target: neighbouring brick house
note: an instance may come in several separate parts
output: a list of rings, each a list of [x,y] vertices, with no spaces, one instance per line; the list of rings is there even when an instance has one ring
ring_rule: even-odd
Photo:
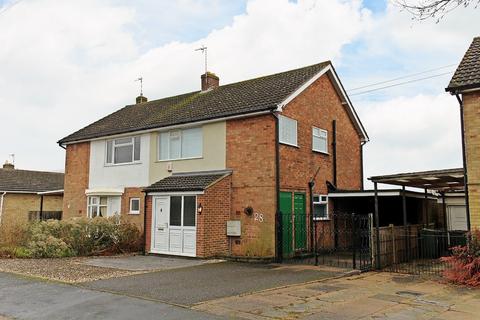
[[[218,77],[210,72],[201,76],[201,90],[149,102],[141,95],[136,104],[127,106],[60,140],[59,144],[66,147],[64,217],[120,214],[121,219],[139,218],[137,222],[145,227],[145,252],[203,257],[219,256],[272,258],[281,251],[288,255],[307,250],[310,218],[310,202],[320,223],[330,224],[329,215],[334,209],[328,198],[327,181],[341,189],[360,190],[363,182],[362,145],[368,141],[368,137],[331,63],[327,62],[250,80],[220,86]],[[283,221],[282,231],[278,220],[280,211],[293,218]],[[303,218],[292,221],[297,213]]]
[[[462,141],[464,156],[464,167],[466,180],[467,206],[468,215],[469,219],[468,223],[471,228],[480,228],[480,37],[476,37],[465,54],[446,90],[457,97],[460,104],[462,127]]]
[[[62,210],[64,173],[23,170],[15,169],[14,165],[6,162],[0,170],[0,230],[18,224],[23,224],[30,220],[36,220],[40,219],[45,220],[50,218],[55,219],[61,219]]]

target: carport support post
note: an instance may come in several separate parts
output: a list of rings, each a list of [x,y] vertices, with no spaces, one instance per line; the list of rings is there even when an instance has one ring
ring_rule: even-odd
[[[447,210],[446,205],[445,192],[442,192],[441,194],[442,198],[442,202],[443,218],[444,230],[446,231],[448,230],[447,223]]]
[[[428,191],[426,187],[424,190],[424,223],[426,228],[428,228],[428,195]]]
[[[378,193],[378,187],[377,182],[374,182],[374,211],[375,217],[376,237],[376,257],[375,262],[376,260],[376,268],[378,271],[381,267],[380,254],[380,240],[379,219],[379,214]]]
[[[407,216],[406,197],[406,191],[405,186],[402,186],[402,204],[403,218],[403,222],[405,237],[405,257],[408,261],[407,255],[409,254],[409,234]]]

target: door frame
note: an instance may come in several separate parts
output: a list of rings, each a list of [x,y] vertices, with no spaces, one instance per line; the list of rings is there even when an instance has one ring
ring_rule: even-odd
[[[190,253],[176,252],[157,250],[154,247],[155,242],[154,237],[156,221],[156,199],[164,197],[169,198],[168,201],[170,204],[170,196],[196,196],[196,209],[198,205],[198,195],[204,194],[201,192],[174,192],[170,193],[158,192],[149,194],[152,198],[151,223],[150,234],[151,232],[150,243],[150,253],[158,254],[162,254],[175,256],[179,256],[196,257],[197,245],[197,236],[198,224],[197,213],[195,210],[195,253]],[[170,228],[170,211],[168,214],[168,223]],[[183,208],[181,220],[183,225]],[[187,228],[192,228],[191,226]]]

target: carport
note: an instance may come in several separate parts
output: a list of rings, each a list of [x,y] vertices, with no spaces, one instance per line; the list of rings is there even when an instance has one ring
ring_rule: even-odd
[[[406,201],[407,187],[420,189],[424,189],[424,210],[423,229],[428,228],[430,222],[428,213],[427,200],[430,195],[429,191],[436,193],[441,197],[442,203],[445,232],[447,224],[446,220],[447,214],[446,210],[445,195],[448,193],[452,193],[464,190],[464,172],[463,168],[456,168],[454,169],[448,169],[417,172],[393,174],[392,175],[374,176],[370,178],[374,185],[374,204],[375,236],[378,242],[375,249],[375,256],[381,257],[381,242],[379,219],[379,212],[383,209],[379,207],[379,193],[378,184],[384,184],[401,186],[402,200],[403,228],[405,231],[405,247],[402,249],[408,253],[410,244],[410,229],[407,222],[407,208]],[[470,230],[470,220],[467,207],[467,229]],[[379,270],[381,266],[381,258],[377,258],[375,262]],[[405,255],[404,259],[409,259],[409,255]],[[447,232],[447,237],[451,236]]]

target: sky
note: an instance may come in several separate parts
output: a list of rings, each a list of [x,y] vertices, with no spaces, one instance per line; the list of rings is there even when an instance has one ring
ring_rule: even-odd
[[[15,154],[16,168],[39,170],[63,171],[65,152],[55,143],[61,138],[134,101],[139,92],[139,83],[133,81],[141,75],[144,79],[144,93],[150,100],[200,89],[200,75],[204,69],[202,53],[194,50],[205,44],[208,48],[209,70],[217,74],[223,84],[300,67],[328,60],[332,61],[370,137],[370,141],[364,148],[365,176],[455,167],[462,167],[459,110],[457,100],[443,91],[452,74],[479,28],[480,8],[457,8],[438,23],[433,20],[419,22],[390,2],[379,0],[243,0],[239,1],[201,0],[158,1],[96,0],[71,1],[37,0],[0,0],[0,163]],[[370,92],[366,91],[419,78],[427,79]],[[410,77],[363,88],[356,88],[405,76]]]

